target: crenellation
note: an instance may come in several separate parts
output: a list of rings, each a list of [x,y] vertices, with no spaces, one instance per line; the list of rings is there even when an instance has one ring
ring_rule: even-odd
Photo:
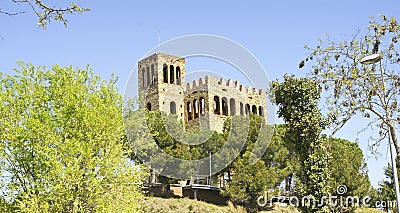
[[[205,83],[205,79],[204,78],[200,78],[199,80],[199,84],[202,85],[206,84]]]
[[[198,86],[198,81],[197,80],[193,80],[193,84],[192,88],[195,89],[197,89],[199,85]]]
[[[230,87],[231,87],[235,86],[233,85],[233,81],[230,79],[229,78],[226,85]]]
[[[249,94],[249,88],[251,87],[247,86],[244,88],[244,93],[247,94]]]
[[[217,77],[213,76],[208,76],[208,81],[209,79],[208,84],[209,85],[217,85],[218,83]]]
[[[242,85],[238,80],[226,79],[208,75],[190,82],[186,82],[185,75],[185,58],[178,57],[160,53],[157,53],[143,59],[138,62],[138,80],[139,92],[144,92],[145,101],[139,106],[146,107],[150,110],[160,110],[170,114],[176,114],[180,120],[184,121],[186,130],[199,128],[215,130],[219,132],[223,131],[223,124],[227,117],[235,115],[246,115],[253,113],[263,116],[265,119],[266,109],[266,94],[264,89],[258,89]]]
[[[234,83],[236,88],[237,87],[241,84],[240,83],[237,79]]]
[[[226,85],[226,79],[222,77],[223,78],[220,78],[219,84],[222,85]]]

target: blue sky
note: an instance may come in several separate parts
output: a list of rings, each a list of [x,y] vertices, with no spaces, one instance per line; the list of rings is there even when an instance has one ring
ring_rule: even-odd
[[[36,18],[32,13],[24,14],[14,17],[0,15],[0,34],[4,39],[0,40],[0,72],[11,73],[13,69],[17,68],[16,61],[22,60],[37,65],[72,65],[76,67],[84,67],[89,63],[95,73],[107,79],[114,72],[119,78],[118,87],[122,93],[130,73],[139,59],[151,49],[158,45],[158,31],[162,42],[181,36],[192,34],[211,34],[225,37],[241,44],[257,57],[266,71],[270,79],[281,79],[284,73],[292,73],[300,76],[305,74],[307,70],[298,70],[298,63],[306,53],[304,44],[314,45],[319,37],[323,37],[326,32],[333,38],[338,38],[342,35],[354,33],[358,28],[363,29],[368,25],[369,17],[381,14],[395,17],[400,21],[400,3],[396,1],[369,1],[353,0],[325,1],[321,0],[307,1],[255,1],[251,2],[239,1],[103,1],[87,1],[76,1],[82,6],[92,8],[89,13],[79,16],[68,16],[69,22],[67,29],[61,23],[51,22],[46,30],[40,29],[36,24]],[[371,181],[375,186],[383,177],[383,168],[388,160],[386,143],[380,149],[382,155],[379,159],[369,158],[368,163]],[[196,70],[203,69],[216,71],[229,77],[228,66],[194,59],[188,62],[188,69]],[[354,141],[357,137],[356,130],[361,130],[365,121],[357,117],[336,135]],[[368,154],[366,140],[371,133],[367,132],[358,137],[365,156]],[[14,11],[29,10],[9,3],[1,3],[0,8],[9,8]]]

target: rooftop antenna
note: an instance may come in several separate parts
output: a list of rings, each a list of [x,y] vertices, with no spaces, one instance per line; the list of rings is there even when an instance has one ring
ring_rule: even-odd
[[[160,54],[160,31],[158,31],[158,51]]]

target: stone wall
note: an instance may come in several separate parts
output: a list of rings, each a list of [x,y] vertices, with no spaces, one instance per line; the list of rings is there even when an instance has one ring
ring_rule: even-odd
[[[151,106],[151,110],[160,110],[171,114],[171,106],[175,105],[174,114],[178,114],[178,119],[184,120],[183,101],[185,86],[185,59],[179,57],[158,53],[150,56],[138,62],[138,82],[139,92],[144,94],[144,99],[142,102],[141,107],[147,107],[149,103]]]
[[[185,122],[185,129],[190,130],[200,128],[215,130],[222,133],[224,121],[230,116],[237,115],[245,115],[253,112],[266,118],[266,90],[253,88],[242,86],[239,81],[227,80],[223,78],[219,79],[208,75],[192,82],[186,84],[185,75],[185,59],[174,56],[158,53],[139,61],[138,66],[138,81],[139,91],[144,93],[145,100],[141,106],[144,107],[151,105],[151,110],[160,110],[169,113],[177,114],[179,119]]]

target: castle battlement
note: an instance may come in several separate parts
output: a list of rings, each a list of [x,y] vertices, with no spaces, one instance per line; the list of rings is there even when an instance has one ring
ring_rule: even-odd
[[[188,82],[186,85],[186,92],[190,93],[191,92],[199,90],[203,90],[211,87],[208,86],[217,86],[222,88],[220,89],[227,88],[234,88],[238,91],[245,95],[262,95],[266,94],[266,90],[264,89],[259,89],[252,87],[242,85],[238,80],[226,79],[222,77],[218,81],[218,77],[206,75],[205,78],[200,78],[197,80],[193,80],[192,82]]]
[[[237,80],[216,77],[207,75],[189,82],[186,81],[185,58],[159,53],[153,55],[143,59],[138,62],[138,82],[139,92],[145,91],[145,98],[141,106],[146,108],[151,111],[156,110],[164,111],[169,114],[174,114],[185,123],[185,128],[189,129],[198,128],[205,128],[222,132],[224,122],[227,117],[237,115],[246,116],[251,113],[256,114],[265,118],[266,112],[266,90],[243,85]]]

